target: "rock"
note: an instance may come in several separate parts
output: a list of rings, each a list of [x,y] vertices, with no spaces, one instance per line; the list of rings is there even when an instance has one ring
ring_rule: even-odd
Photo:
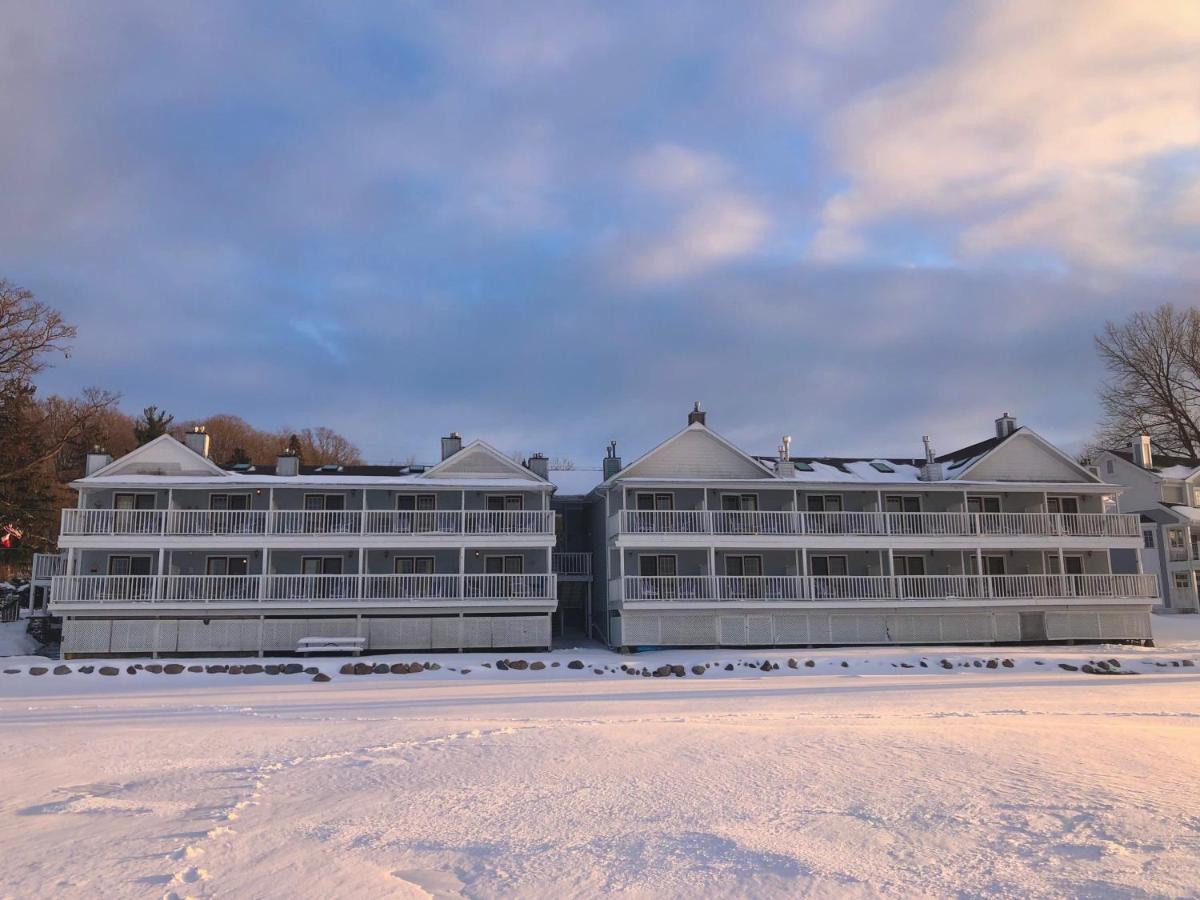
[[[359,662],[352,665],[352,674],[358,676],[370,674],[373,670],[373,666],[367,663]]]
[[[38,666],[34,666],[28,670],[30,675],[36,676],[40,676],[45,675],[49,671],[46,667]]]
[[[794,658],[788,658],[787,663],[788,667],[792,669],[797,669],[799,666],[799,662]]]
[[[524,660],[513,660],[508,663],[510,669],[521,671],[528,669],[529,663]]]
[[[131,665],[126,668],[127,674],[134,675],[139,671],[138,667]]]
[[[266,674],[271,675],[278,675],[281,670],[281,666],[277,664],[268,664],[264,667]]]
[[[303,665],[296,663],[281,665],[281,673],[288,675],[300,674],[304,669]],[[311,674],[316,674],[315,672]]]
[[[482,666],[486,668],[492,668],[492,664],[489,662],[485,662],[481,664],[483,665]]]
[[[310,675],[315,675],[320,673],[320,670],[316,667],[307,667],[303,669],[303,673]]]
[[[978,668],[983,666],[983,662],[977,659],[972,661],[973,666]]]
[[[227,670],[227,673],[233,675],[240,675],[243,670],[243,666],[234,664],[236,665],[230,665]]]
[[[389,669],[392,674],[408,674],[409,670],[409,666],[405,663],[395,663],[390,666]]]
[[[462,668],[459,673],[465,675],[470,673],[472,669],[468,668]]]
[[[945,669],[953,669],[953,663],[946,659],[942,659],[940,662],[941,667]]]
[[[119,674],[119,670],[117,668],[110,666],[101,666],[98,673],[103,676],[115,676]]]
[[[191,665],[187,667],[187,672],[197,673],[205,671],[203,665]]]
[[[228,666],[226,665],[214,664],[206,666],[206,672],[210,674],[221,673],[227,672]]]
[[[1173,667],[1180,667],[1181,665],[1180,661],[1178,660],[1171,660],[1169,664]]]
[[[920,662],[919,660],[919,666],[924,668],[928,668],[928,664],[925,660],[921,660]]]
[[[322,683],[329,682],[332,680],[330,676],[323,673],[319,672],[313,676],[312,681]]]
[[[424,668],[427,670],[431,670],[436,671],[442,668],[440,664],[435,661],[425,663]]]
[[[64,665],[58,665],[53,670],[53,674],[58,675],[68,675],[72,673],[72,669],[68,666]]]
[[[642,677],[651,677],[651,672],[647,669],[643,669],[640,673]]]
[[[693,665],[691,668],[692,673],[695,675],[701,675],[705,674],[706,670],[705,666],[701,665]]]
[[[388,664],[384,663],[379,663],[374,665],[372,671],[376,674],[388,674],[390,670]]]
[[[3,673],[8,675],[15,674],[19,674],[21,670],[13,668],[3,669]]]
[[[575,670],[579,670],[584,668],[584,663],[580,660],[573,660],[568,663],[567,668]]]
[[[734,671],[734,666],[731,662],[724,667],[725,671]]]
[[[902,662],[898,665],[903,668],[910,669],[915,667],[912,664],[904,662]]]
[[[1121,668],[1121,662],[1117,659],[1109,659],[1107,661],[1110,666],[1115,669]]]
[[[685,677],[686,671],[683,665],[675,664],[670,666],[671,673],[677,677]]]
[[[1109,663],[1105,661],[1100,661],[1098,662],[1093,662],[1094,668],[1106,673],[1110,671],[1112,667],[1111,667]],[[1085,672],[1087,667],[1084,667]]]
[[[250,664],[242,667],[242,674],[262,674],[264,671],[264,667],[259,664]]]
[[[762,671],[766,671],[768,672],[772,670],[772,664],[768,661],[764,661],[759,667]]]
[[[163,665],[159,664],[149,664],[144,667],[145,671],[149,672],[153,674],[161,674],[163,671]]]
[[[994,669],[998,668],[998,661],[995,659],[989,659],[986,663],[986,668],[990,669]]]
[[[815,667],[815,660],[809,659],[804,662],[804,666],[809,668]]]
[[[1066,671],[1079,671],[1079,667],[1069,664],[1063,663],[1059,663],[1059,668]]]
[[[1001,665],[1006,668],[1014,668],[1015,664],[1014,660],[1006,658],[1002,660]]]
[[[603,675],[605,670],[603,670],[599,668],[593,668],[593,673],[597,675]]]
[[[509,663],[505,660],[498,660],[496,663],[496,669],[503,671],[507,671],[509,668]],[[581,664],[578,668],[582,668]],[[573,665],[572,668],[576,668]]]
[[[546,664],[541,661],[535,661],[530,664],[530,669],[536,671],[540,671],[546,669]],[[624,666],[621,668],[625,668]]]
[[[841,667],[847,668],[848,666],[848,662],[844,660],[840,662]]]
[[[1106,670],[1099,670],[1094,665],[1086,664],[1082,666],[1082,672],[1089,674],[1103,674]]]
[[[1194,660],[1190,659],[1186,659],[1182,660],[1182,667],[1195,667],[1196,664]]]
[[[83,674],[91,674],[95,671],[95,667],[91,665],[86,665],[81,667],[78,671]]]
[[[168,664],[163,667],[164,673],[174,675],[182,673],[186,668],[180,664]]]
[[[554,661],[551,663],[551,667],[554,668],[560,667],[560,662],[558,661]]]
[[[653,677],[666,677],[672,675],[672,667],[669,665],[661,665],[653,671]]]
[[[351,663],[346,663],[340,667],[339,674],[348,675],[356,674],[354,673],[355,664]]]

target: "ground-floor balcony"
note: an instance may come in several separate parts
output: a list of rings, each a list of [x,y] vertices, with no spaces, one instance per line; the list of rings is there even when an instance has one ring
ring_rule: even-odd
[[[502,604],[513,601],[553,602],[556,596],[556,582],[553,574],[431,574],[275,575],[108,575],[60,576],[53,579],[51,605],[57,610],[100,605],[209,604],[262,605],[308,603],[320,605],[344,605],[489,603]]]
[[[961,537],[984,538],[1040,537],[1099,538],[1141,538],[1139,516],[1126,514],[1099,514],[925,512],[919,513],[860,511],[819,512],[789,511],[644,510],[624,510],[613,515],[609,533],[641,535],[745,535],[774,536]]]
[[[38,553],[33,556],[31,580],[35,583],[48,583],[55,576],[64,574],[66,565],[66,554],[50,554]]]
[[[590,579],[592,575],[592,554],[588,552],[554,552],[552,556],[552,571],[561,578],[582,579]]]
[[[612,583],[626,604],[661,602],[921,602],[1056,600],[1142,600],[1150,603],[1159,597],[1156,576],[1128,574],[1076,575],[1035,574],[1031,575],[835,576],[627,576]]]

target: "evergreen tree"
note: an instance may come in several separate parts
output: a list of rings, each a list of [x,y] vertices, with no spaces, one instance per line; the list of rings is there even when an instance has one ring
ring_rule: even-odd
[[[157,406],[151,405],[144,409],[141,417],[134,424],[134,435],[139,445],[143,445],[156,438],[166,433],[174,420],[174,416],[169,414],[165,410],[160,411]]]

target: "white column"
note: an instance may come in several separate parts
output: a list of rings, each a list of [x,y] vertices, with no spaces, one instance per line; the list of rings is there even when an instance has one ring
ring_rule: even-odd
[[[365,597],[365,547],[361,546],[358,549],[358,597],[361,599]]]
[[[458,594],[459,598],[465,598],[465,546],[460,546],[459,551]],[[460,623],[460,635],[461,633],[461,621]]]

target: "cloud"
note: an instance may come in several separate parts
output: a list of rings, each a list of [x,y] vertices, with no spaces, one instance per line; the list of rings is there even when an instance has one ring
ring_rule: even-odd
[[[664,236],[648,240],[634,254],[630,262],[630,274],[637,282],[659,282],[697,275],[707,269],[738,259],[758,248],[771,223],[767,213],[748,197],[735,193],[719,193],[704,198],[687,210]]]
[[[1158,161],[1170,155],[1200,147],[1200,108],[1195,87],[1200,81],[1200,7],[1188,0],[1138,3],[1110,0],[1080,6],[1020,0],[961,10],[958,36],[938,63],[870,90],[834,116],[829,127],[831,152],[849,184],[826,203],[810,252],[817,259],[848,259],[871,252],[874,228],[902,216],[921,217],[959,227],[957,250],[964,258],[993,257],[1009,251],[1051,253],[1072,264],[1105,268],[1178,265],[1160,205],[1149,194]]]

